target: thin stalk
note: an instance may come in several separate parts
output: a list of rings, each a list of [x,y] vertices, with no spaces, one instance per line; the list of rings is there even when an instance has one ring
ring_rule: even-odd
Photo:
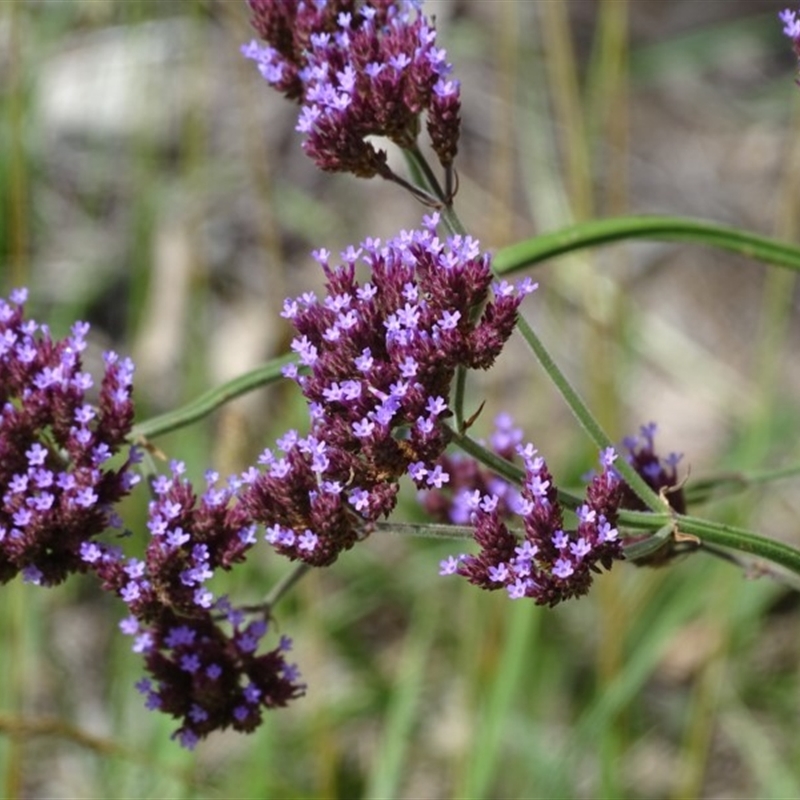
[[[303,562],[294,565],[292,571],[288,573],[271,589],[262,602],[255,605],[243,606],[239,608],[246,613],[262,613],[269,617],[272,609],[285,594],[286,594],[307,574],[311,571],[312,566]],[[224,615],[220,615],[220,619],[224,619]]]
[[[466,392],[466,381],[467,369],[460,365],[457,369],[455,377],[455,385],[453,399],[453,407],[456,430],[461,434],[465,433],[466,427],[464,417],[464,408]]]
[[[281,598],[297,584],[313,567],[305,563],[300,563],[294,566],[293,570],[282,578],[270,591],[265,598],[264,605],[269,609],[275,606]]]
[[[527,268],[564,254],[590,247],[602,246],[625,240],[640,239],[694,243],[732,251],[749,258],[800,272],[800,247],[789,243],[709,222],[685,218],[664,216],[628,216],[586,222],[533,238],[504,248],[495,254],[492,265],[496,273],[504,274]]]
[[[393,172],[389,171],[386,175],[383,175],[384,178],[398,185],[409,192],[424,205],[434,208],[440,207],[440,202],[437,197],[425,190],[401,177]]]
[[[453,539],[462,539],[469,540],[473,538],[474,532],[473,527],[447,524],[423,523],[377,522],[373,524],[376,532],[418,538]]]
[[[673,217],[624,217],[584,223],[505,248],[494,257],[494,270],[499,274],[511,272],[581,248],[603,245],[626,239],[639,238],[692,242],[726,249],[754,259],[800,271],[800,248],[787,243],[707,222]],[[765,538],[746,530],[674,513],[623,458],[614,465],[623,479],[651,510],[647,512],[620,511],[619,518],[620,526],[646,531],[661,531],[654,538],[680,534],[697,536],[701,543],[727,548],[770,561],[800,575],[800,551],[782,543]],[[613,444],[528,323],[521,316],[517,326],[552,381],[596,446],[602,450]],[[519,473],[465,436],[460,428],[451,434],[454,442],[502,475],[518,483]],[[453,209],[448,208],[443,220],[451,232],[463,234],[464,229]]]
[[[488,468],[514,485],[521,486],[526,475],[523,470],[482,445],[467,435],[458,432],[449,427],[451,442]],[[583,503],[584,499],[569,492],[558,490],[558,502],[567,508],[573,510]]]
[[[468,436],[452,428],[448,427],[450,433],[451,441],[462,450],[493,471],[501,477],[520,487],[525,479],[525,471],[488,449]]]
[[[759,564],[748,564],[735,554],[740,553],[777,564],[790,572],[786,582],[794,588],[800,587],[800,551],[790,546],[736,527],[681,515],[657,514],[639,512],[619,511],[619,527],[635,527],[653,533],[646,539],[633,542],[625,546],[625,555],[632,559],[643,559],[661,549],[667,540],[678,534],[696,535],[700,547],[712,554],[727,559],[744,568],[754,568],[758,572],[781,578]],[[442,524],[385,523],[381,522],[374,525],[377,532],[422,538],[470,540],[475,532],[471,527]]]
[[[621,510],[618,515],[620,526],[634,530],[653,531],[671,525],[673,532],[696,536],[702,544],[710,544],[736,551],[773,562],[800,576],[800,551],[784,543],[762,536],[741,528],[685,515]]]
[[[782,542],[760,536],[750,531],[725,524],[713,522],[685,515],[676,515],[675,521],[680,532],[695,535],[702,541],[728,548],[776,563],[794,573],[800,574],[800,551]]]
[[[597,448],[602,450],[613,446],[611,440],[595,419],[584,402],[554,361],[541,341],[524,318],[519,317],[518,327],[523,337],[529,345],[547,374]],[[615,468],[630,487],[645,504],[654,511],[664,509],[665,503],[633,468],[625,459],[618,459],[615,463]]]
[[[518,324],[519,329],[550,378],[597,447],[601,450],[613,446],[610,439],[593,416],[586,405],[557,366],[547,350],[524,318],[519,317]],[[635,493],[653,510],[658,510],[664,507],[665,503],[627,463],[620,459],[617,469]],[[456,378],[456,391],[454,402],[457,431],[463,434],[463,399],[465,380],[465,369],[459,368]],[[450,209],[450,213],[445,219],[445,223],[452,232],[463,234],[464,228],[454,210]],[[538,237],[530,243],[538,242]]]
[[[466,230],[449,202],[450,198],[445,194],[426,159],[417,147],[406,151],[406,155],[416,174],[421,176],[427,189],[436,194],[441,198],[443,205],[441,212],[443,222],[451,234],[466,235]],[[463,433],[465,429],[464,412],[464,405],[466,390],[466,369],[460,365],[456,370],[453,400],[453,409],[457,431]]]
[[[410,161],[412,175],[418,180],[421,181],[421,185],[414,187],[414,191],[422,191],[426,194],[433,195],[443,206],[448,204],[448,198],[429,163],[417,146],[403,150],[409,163]]]
[[[182,407],[136,424],[133,428],[129,437],[133,441],[155,437],[187,426],[208,415],[226,403],[242,395],[276,381],[282,377],[282,368],[295,360],[294,354],[288,354],[271,360],[266,364],[205,393]]]

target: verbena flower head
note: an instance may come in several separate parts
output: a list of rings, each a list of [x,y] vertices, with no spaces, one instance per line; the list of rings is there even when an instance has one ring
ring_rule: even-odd
[[[54,342],[47,327],[24,317],[25,290],[16,290],[8,300],[0,300],[0,581],[7,582],[21,572],[25,581],[46,585],[58,584],[71,573],[85,571],[87,567],[80,549],[109,527],[119,525],[112,508],[139,479],[129,469],[137,454],[132,450],[124,464],[112,469],[110,459],[123,449],[133,421],[132,386],[133,364],[111,352],[104,353],[105,370],[98,392],[92,396],[93,378],[83,370],[81,354],[85,348],[89,324],[75,323],[70,336]]]
[[[677,466],[683,456],[674,452],[662,458],[656,453],[654,439],[658,426],[652,422],[641,427],[638,436],[626,437],[623,441],[623,447],[627,450],[626,459],[655,492],[662,493],[673,509],[679,513],[686,513],[686,503],[684,493],[677,475]],[[626,484],[621,505],[625,508],[646,510],[646,506]]]
[[[281,554],[323,566],[368,533],[371,523],[393,510],[398,480],[407,470],[418,487],[441,485],[448,477],[435,463],[446,447],[448,435],[442,422],[451,415],[447,400],[457,367],[489,368],[514,328],[521,299],[536,286],[527,280],[514,287],[504,282],[492,284],[489,258],[470,237],[452,237],[443,243],[435,234],[437,215],[430,216],[421,230],[406,232],[384,244],[374,239],[343,252],[341,266],[331,266],[328,252],[315,254],[328,279],[326,297],[320,301],[312,292],[286,302],[283,315],[291,321],[298,333],[292,344],[302,368],[290,367],[285,373],[296,380],[309,404],[312,428],[306,438],[292,432],[279,441],[280,453],[266,452],[261,460],[265,471],[243,476],[252,486],[241,498],[253,518],[266,526],[268,540]],[[362,283],[355,278],[358,262],[369,270],[369,280]]]
[[[322,170],[347,171],[363,177],[391,177],[385,150],[378,150],[367,138],[382,135],[405,149],[415,146],[420,128],[420,116],[425,113],[431,146],[444,167],[451,165],[456,155],[460,124],[460,88],[458,82],[449,78],[451,67],[444,51],[436,47],[436,32],[432,23],[421,13],[419,0],[374,0],[366,4],[349,0],[311,0],[290,2],[270,0],[250,0],[253,26],[267,43],[264,47],[254,41],[242,48],[243,55],[257,62],[260,72],[271,85],[302,104],[297,130],[306,135],[303,147]]]
[[[218,569],[229,570],[256,543],[255,526],[235,496],[240,484],[235,479],[220,487],[215,472],[206,474],[206,490],[198,497],[180,462],[171,463],[171,475],[160,475],[151,485],[155,498],[149,505],[148,526],[150,537],[143,559],[126,557],[119,547],[93,543],[83,546],[82,557],[101,579],[104,588],[117,594],[127,605],[130,613],[121,625],[123,632],[133,637],[133,650],[143,655],[150,677],[138,685],[147,697],[147,706],[182,720],[175,736],[188,748],[213,731],[229,727],[247,732],[260,725],[263,709],[278,707],[304,692],[295,667],[286,662],[283,653],[289,649],[289,639],[282,640],[280,647],[259,656],[258,650],[268,625],[260,618],[245,624],[245,613],[231,607],[226,598],[216,598],[209,585]]]
[[[166,610],[155,623],[145,627],[133,616],[121,622],[122,631],[134,637],[134,648],[143,653],[149,677],[138,681],[137,688],[145,697],[146,708],[171,715],[182,723],[173,735],[184,747],[191,749],[211,732],[231,728],[243,732],[251,732],[261,724],[263,711],[284,706],[304,693],[306,687],[299,682],[297,668],[287,662],[285,654],[291,649],[291,641],[285,636],[273,650],[259,654],[260,643],[269,626],[262,618],[245,623],[245,614],[231,607],[223,597],[215,606],[213,615],[210,611],[190,616],[181,616]]]
[[[612,466],[614,454],[606,451],[601,459],[602,472],[594,477],[588,487],[586,501],[576,510],[577,528],[565,531],[562,512],[552,477],[545,462],[530,445],[517,445],[517,451],[524,461],[526,477],[515,512],[522,529],[521,535],[514,533],[504,522],[496,495],[475,495],[472,501],[472,523],[475,528],[474,538],[481,548],[480,554],[452,557],[441,563],[440,574],[461,574],[472,583],[488,590],[505,589],[511,599],[532,598],[537,604],[552,606],[562,601],[588,592],[594,572],[598,572],[600,565],[608,569],[615,560],[623,558],[621,542],[616,527],[616,514],[623,486]]]

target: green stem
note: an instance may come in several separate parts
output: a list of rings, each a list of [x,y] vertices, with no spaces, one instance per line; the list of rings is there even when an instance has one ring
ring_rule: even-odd
[[[493,268],[499,275],[512,272],[576,250],[605,245],[624,240],[641,239],[688,242],[725,249],[756,260],[795,270],[800,272],[800,247],[777,240],[713,223],[678,217],[658,216],[632,216],[590,221],[546,234],[501,249],[493,259]]]
[[[270,615],[273,608],[284,595],[291,589],[307,574],[314,568],[310,565],[303,562],[299,562],[294,565],[292,570],[288,573],[271,589],[262,602],[254,605],[248,605],[239,607],[241,611],[246,613]],[[219,618],[220,620],[225,618],[223,613]]]
[[[728,549],[743,553],[778,564],[794,574],[800,575],[800,551],[780,542],[765,538],[744,529],[682,515],[654,514],[621,511],[620,522],[636,515],[640,524],[646,519],[647,527],[653,534],[646,539],[637,541],[625,547],[626,555],[632,558],[641,558],[661,548],[669,537],[674,535],[675,531],[696,536],[702,545],[710,545],[709,550],[724,555]],[[375,531],[415,537],[455,539],[471,539],[474,533],[472,527],[441,524],[425,524],[378,522]],[[717,545],[726,550],[716,551]]]
[[[674,534],[674,527],[671,522],[662,526],[651,535],[645,538],[640,538],[624,546],[624,551],[626,559],[635,561],[644,559],[660,551]]]
[[[492,263],[496,274],[509,273],[576,250],[635,238],[690,242],[725,249],[753,259],[800,271],[800,248],[786,243],[713,223],[674,217],[641,216],[591,221],[507,247],[496,254]],[[663,538],[671,532],[690,534],[711,545],[730,549],[774,562],[800,575],[800,552],[789,546],[738,528],[665,511],[666,501],[657,495],[624,459],[619,459],[614,465],[622,477],[649,508],[650,512],[620,511],[619,518],[621,526],[654,532],[653,539]],[[528,323],[520,317],[518,325],[521,333],[548,375],[596,446],[601,450],[613,444]],[[519,485],[523,476],[520,470],[479,445],[463,433],[461,410],[463,403],[464,377],[460,374],[456,384],[458,413],[456,417],[457,430],[451,432],[453,442],[502,476]],[[452,207],[445,207],[442,220],[452,233],[464,234],[464,228]],[[430,172],[420,153],[411,153],[412,157],[431,189]],[[569,506],[576,498],[564,496]]]
[[[430,166],[427,160],[417,146],[404,151],[408,160],[412,177],[419,183],[421,188],[427,193],[434,196],[443,206],[446,202],[446,198],[445,193],[434,172]]]
[[[462,450],[503,478],[515,485],[521,486],[525,478],[525,471],[488,449],[470,437],[448,426],[450,434],[450,440]]]
[[[514,485],[521,486],[525,478],[525,471],[482,445],[467,435],[459,433],[448,426],[451,442],[488,468]],[[584,502],[583,498],[562,490],[558,490],[558,501],[567,508],[574,510]]]
[[[376,532],[394,534],[404,536],[412,536],[416,538],[427,538],[471,540],[475,532],[473,527],[447,524],[423,523],[418,524],[412,523],[386,522],[377,521],[374,525]]]
[[[630,530],[653,531],[658,530],[666,525],[672,524],[675,518],[674,514],[667,511],[656,512],[624,510],[622,508],[618,513],[618,518],[620,526]]]
[[[437,195],[442,201],[441,215],[445,226],[451,234],[466,235],[466,230],[454,210],[452,204],[448,205],[446,196],[433,171],[418,147],[405,151],[410,167],[414,173],[423,183],[427,190]],[[461,432],[465,431],[464,414],[464,404],[466,389],[466,370],[463,366],[459,366],[456,371],[453,401],[453,409],[457,430]],[[480,310],[476,309],[474,313],[478,314]]]
[[[600,450],[613,446],[611,442],[580,397],[557,366],[544,346],[524,319],[520,316],[518,326],[522,334],[546,371],[584,428]],[[617,469],[636,494],[653,510],[660,510],[666,504],[625,461],[619,458]],[[466,369],[459,367],[456,374],[455,392],[453,405],[457,431],[463,433],[463,408],[466,379]],[[465,229],[453,208],[447,207],[443,216],[443,220],[450,233],[464,235]],[[409,151],[408,156],[419,170],[426,175],[431,171],[424,158],[418,151]],[[526,243],[533,248],[540,237]],[[496,266],[497,258],[514,247],[497,254],[494,261]]]
[[[701,541],[728,548],[776,563],[794,573],[800,574],[800,551],[784,543],[771,539],[765,538],[744,529],[679,514],[675,519],[679,532],[697,536]]]
[[[266,596],[263,604],[268,611],[272,609],[282,597],[302,579],[312,568],[309,564],[301,562],[295,565],[290,573],[284,576],[270,591]]]
[[[418,200],[425,205],[433,208],[438,207],[439,203],[438,198],[412,182],[410,182],[389,170],[388,174],[384,175],[384,178],[393,182],[412,194]]]
[[[455,386],[453,398],[453,407],[456,429],[459,433],[463,433],[466,428],[464,417],[464,407],[466,391],[466,378],[467,370],[463,366],[459,366],[456,371],[455,380]]]
[[[129,437],[133,441],[145,438],[151,438],[186,426],[206,416],[224,404],[242,395],[280,379],[282,375],[281,369],[295,360],[294,354],[288,354],[272,360],[262,366],[207,392],[184,406],[172,411],[139,423],[134,426]]]
[[[541,341],[524,318],[519,316],[518,328],[550,379],[554,384],[582,426],[600,451],[613,446],[611,440],[593,416],[584,402],[554,361]],[[624,458],[618,458],[614,465],[615,468],[630,487],[645,504],[654,511],[663,510],[665,503]]]
[[[642,558],[660,549],[668,537],[677,533],[694,535],[712,551],[718,546],[770,561],[800,575],[800,551],[790,546],[737,527],[662,510],[651,512],[620,510],[618,515],[620,528],[652,533],[650,537],[636,541],[626,547],[626,553],[632,558]],[[450,429],[452,442],[502,477],[519,486],[525,477],[522,470],[467,436]],[[419,525],[391,523],[380,523],[378,529],[409,535],[442,538],[469,538],[472,529],[448,525]],[[558,500],[568,507],[574,508],[582,502],[580,498],[560,491]],[[664,508],[664,502],[656,495],[660,510]],[[622,463],[616,465],[622,473]]]
[[[764,537],[747,530],[722,523],[714,522],[686,515],[642,512],[621,510],[619,514],[620,527],[637,530],[650,531],[658,531],[671,524],[673,531],[696,536],[700,542],[722,547],[776,563],[794,573],[800,575],[800,551],[784,543]]]

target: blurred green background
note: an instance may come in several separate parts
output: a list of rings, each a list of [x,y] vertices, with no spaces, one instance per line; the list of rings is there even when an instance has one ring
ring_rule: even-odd
[[[139,660],[115,629],[123,608],[85,579],[48,591],[16,584],[4,587],[0,607],[0,794],[9,798],[392,798],[799,797],[800,617],[797,596],[766,578],[748,581],[737,568],[698,554],[659,571],[618,565],[583,601],[546,611],[437,576],[438,562],[461,545],[377,535],[323,573],[308,576],[276,610],[279,630],[293,637],[308,696],[271,716],[254,736],[215,735],[189,754],[170,741],[171,722],[145,710],[133,684],[141,675]],[[425,210],[394,186],[319,173],[301,151],[294,106],[272,92],[237,51],[251,37],[244,0],[4,0],[0,13],[0,295],[21,284],[31,287],[30,314],[62,336],[76,317],[93,322],[90,366],[108,346],[135,357],[138,418],[168,410],[286,350],[291,332],[277,315],[284,298],[323,284],[308,252],[320,246],[331,250],[417,224]],[[720,0],[668,2],[442,0],[427,4],[463,88],[463,127],[457,208],[468,229],[490,249],[591,217],[650,212],[702,217],[796,240],[800,205],[800,90],[794,84],[795,60],[775,16],[784,3]],[[523,306],[527,316],[613,437],[654,419],[662,451],[684,452],[684,476],[797,462],[800,323],[794,277],[733,256],[676,244],[640,243],[560,259],[537,270],[542,289]],[[470,406],[487,405],[475,428],[485,434],[499,411],[512,411],[563,487],[576,486],[596,455],[521,343],[513,340],[493,371],[470,380]],[[168,457],[184,459],[196,479],[211,465],[224,474],[241,469],[288,427],[303,425],[303,408],[294,387],[280,385],[233,403],[202,424],[154,442]],[[695,511],[800,545],[798,492],[786,481]],[[289,568],[260,546],[226,584],[234,600],[257,601]],[[147,498],[140,492],[126,508],[128,524],[142,529]],[[418,519],[412,491],[408,491],[397,518]]]

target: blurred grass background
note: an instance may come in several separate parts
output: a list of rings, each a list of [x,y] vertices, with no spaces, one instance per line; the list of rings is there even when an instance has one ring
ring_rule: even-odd
[[[170,741],[171,721],[145,711],[132,685],[140,676],[139,660],[115,629],[122,607],[81,579],[47,592],[16,584],[4,587],[0,611],[0,794],[5,797],[296,798],[573,798],[800,797],[798,597],[767,579],[749,580],[729,565],[698,555],[658,571],[619,566],[584,601],[544,611],[437,576],[438,561],[460,545],[377,536],[323,573],[308,576],[276,610],[280,631],[292,636],[309,695],[270,717],[254,736],[216,735],[189,754]],[[300,150],[293,106],[271,92],[237,50],[250,37],[245,2],[197,0],[8,0],[0,8],[0,292],[28,284],[31,314],[62,336],[76,317],[93,322],[93,362],[109,346],[136,358],[138,418],[167,410],[285,350],[290,332],[276,314],[286,296],[322,286],[308,253],[313,248],[340,249],[369,235],[385,237],[418,222],[424,210],[393,186],[318,173]],[[464,104],[458,210],[470,230],[491,248],[591,217],[644,211],[698,216],[796,240],[800,152],[795,62],[775,16],[785,3],[716,0],[661,3],[442,0],[428,4],[462,85]],[[794,277],[732,256],[678,245],[639,244],[559,259],[536,272],[542,286],[524,311],[609,431],[618,438],[655,418],[662,452],[681,451],[688,476],[797,462],[800,330]],[[512,410],[563,486],[575,485],[596,456],[519,341],[511,343],[495,370],[471,380],[471,407],[486,399],[480,430],[501,410]],[[280,385],[230,405],[205,423],[155,442],[171,458],[183,458],[196,479],[211,465],[223,473],[239,470],[286,428],[304,424],[296,390]],[[797,491],[787,481],[701,511],[799,545]],[[260,548],[227,584],[235,600],[256,601],[288,568]],[[142,493],[129,502],[126,521],[142,529],[145,499]],[[418,515],[409,492],[398,516]]]

